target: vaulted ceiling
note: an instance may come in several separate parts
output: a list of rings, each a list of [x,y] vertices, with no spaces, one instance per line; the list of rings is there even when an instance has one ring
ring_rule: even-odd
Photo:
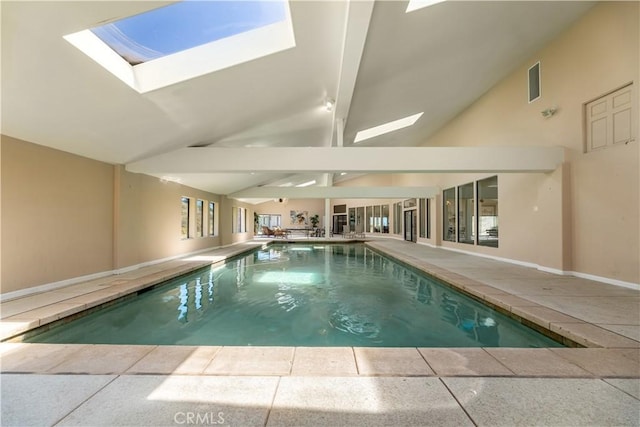
[[[448,1],[407,13],[407,1],[293,1],[289,2],[296,46],[290,49],[143,94],[131,89],[65,40],[62,36],[168,4],[155,1],[42,1],[2,1],[2,134],[113,164],[125,164],[133,170],[160,177],[168,175],[186,185],[219,194],[230,194],[256,187],[290,185],[316,180],[318,186],[330,183],[321,162],[315,171],[292,171],[286,157],[258,171],[220,169],[212,160],[205,170],[192,170],[188,156],[176,156],[170,171],[161,168],[155,159],[182,152],[188,147],[235,148],[248,153],[254,148],[309,147],[357,148],[418,146],[583,14],[594,3],[578,1]],[[352,143],[358,131],[419,112],[425,112],[414,126],[356,144]],[[327,99],[336,100],[331,112],[323,106]]]

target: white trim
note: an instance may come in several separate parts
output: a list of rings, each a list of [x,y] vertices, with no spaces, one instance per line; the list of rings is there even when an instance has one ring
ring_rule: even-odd
[[[535,268],[538,269],[538,265],[533,263],[512,259],[506,258],[485,254],[467,251],[465,250],[443,246],[439,246],[438,248],[466,254],[495,260],[509,263],[531,268]],[[455,243],[454,241],[450,243]]]
[[[45,284],[9,292],[0,294],[0,302],[3,302],[39,293],[50,291],[85,281],[97,279],[113,275],[113,271],[106,271],[87,275]]]
[[[608,278],[589,274],[585,273],[571,271],[567,273],[576,277],[582,278],[590,280],[602,282],[613,285],[632,289],[636,290],[640,290],[640,283],[627,282],[615,279]]]
[[[439,247],[431,243],[423,241],[418,240],[416,243],[422,245],[427,246],[433,248],[437,248]]]
[[[620,280],[573,271],[566,271],[540,265],[533,263],[512,259],[494,256],[480,253],[472,252],[455,248],[440,246],[436,246],[439,248],[474,256],[482,257],[536,269],[540,271],[547,272],[553,274],[565,276],[572,276],[608,284],[632,289],[636,290],[640,290],[640,284],[636,283],[622,281]],[[421,244],[425,243],[417,242]]]
[[[537,265],[536,268],[541,271],[546,272],[553,274],[565,276],[571,276],[571,273],[563,270],[548,267]]]
[[[145,267],[173,260],[192,256],[200,253],[230,246],[233,245],[217,246],[211,247],[192,252],[146,262],[118,269],[91,274],[72,278],[18,290],[0,294],[0,302],[3,302],[36,294],[51,291],[68,286],[83,282],[121,274],[133,271]]]

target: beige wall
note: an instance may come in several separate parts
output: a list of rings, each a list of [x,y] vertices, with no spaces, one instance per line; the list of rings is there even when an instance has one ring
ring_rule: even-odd
[[[253,213],[254,207],[250,204],[244,203],[237,200],[227,198],[226,196],[221,196],[220,211],[220,228],[221,244],[225,246],[246,241],[252,239],[254,235],[253,218]],[[246,218],[246,226],[247,232],[241,233],[232,232],[232,213],[234,207],[243,208],[247,209]]]
[[[113,169],[110,165],[7,137],[1,136],[2,164],[1,172],[2,202],[2,277],[1,284],[3,293],[38,285],[111,270],[113,263]]]
[[[638,2],[605,2],[597,5],[572,27],[540,51],[435,135],[424,142],[426,146],[519,145],[558,145],[566,147],[566,165],[550,174],[499,174],[500,214],[500,245],[499,249],[474,247],[443,241],[443,245],[534,263],[547,268],[576,272],[634,283],[640,282],[639,260],[639,163],[638,140],[629,144],[585,154],[583,150],[583,107],[585,103],[634,81],[638,95],[640,52],[638,26],[640,14]],[[457,175],[414,175],[394,179],[404,185],[438,185],[444,188],[465,183],[484,176]],[[541,62],[542,97],[530,104],[527,99],[527,69],[537,61]],[[540,111],[553,106],[559,107],[557,114],[550,118],[543,118]]]
[[[105,273],[219,246],[252,239],[252,212],[249,205],[229,200],[224,197],[145,175],[126,172],[122,166],[115,166],[18,140],[2,135],[1,144],[1,230],[1,293],[5,293],[95,274]],[[217,229],[215,236],[181,238],[181,196],[192,198],[192,212],[195,212],[195,199],[205,200],[205,227],[208,201],[216,202]],[[249,233],[231,234],[231,206],[249,207],[248,217]],[[195,219],[192,215],[191,229],[195,231]]]
[[[151,176],[126,172],[122,166],[116,166],[116,195],[115,222],[116,226],[115,269],[126,267],[221,245],[220,226],[217,235],[211,236],[206,235],[208,201],[216,202],[216,207],[220,208],[220,196],[184,186],[174,182],[166,182]],[[180,201],[182,196],[191,198],[191,212],[195,212],[195,201],[199,199],[204,201],[204,211],[205,237],[195,237],[195,215],[191,215],[190,239],[181,239],[181,205]]]

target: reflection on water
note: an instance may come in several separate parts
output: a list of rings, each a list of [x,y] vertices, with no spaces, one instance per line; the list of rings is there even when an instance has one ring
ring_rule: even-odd
[[[480,346],[540,347],[559,346],[554,342],[433,280],[401,266],[359,244],[303,245],[272,245],[214,269],[205,269],[144,293],[135,299],[118,304],[32,338],[33,342],[113,343],[134,344],[351,346],[473,347]]]

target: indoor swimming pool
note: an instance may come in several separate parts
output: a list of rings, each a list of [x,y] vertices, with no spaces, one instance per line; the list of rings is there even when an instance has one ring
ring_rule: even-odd
[[[273,244],[227,261],[224,265],[204,269],[176,279],[71,321],[64,322],[29,338],[27,342],[182,345],[292,346],[456,347],[561,347],[559,343],[421,273],[397,263],[362,244],[295,244]]]

